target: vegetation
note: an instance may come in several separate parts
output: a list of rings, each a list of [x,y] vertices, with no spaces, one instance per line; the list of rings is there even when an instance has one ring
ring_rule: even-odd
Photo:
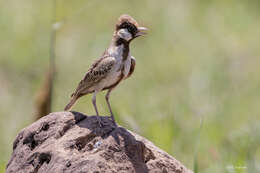
[[[109,44],[116,20],[121,14],[126,13],[132,15],[140,24],[150,28],[149,34],[145,37],[135,40],[131,46],[131,50],[137,61],[136,69],[133,76],[119,85],[117,89],[111,93],[111,103],[118,122],[123,126],[129,128],[151,140],[158,146],[174,156],[189,168],[201,173],[225,172],[230,173],[249,173],[260,172],[260,111],[259,107],[260,93],[260,67],[259,33],[260,23],[260,1],[256,0],[247,1],[237,0],[199,0],[195,1],[173,0],[147,0],[141,1],[137,0],[125,1],[120,0],[104,1],[89,0],[71,1],[57,0],[56,13],[56,20],[60,26],[56,34],[56,73],[53,94],[52,111],[62,111],[75,87],[84,75],[93,60],[100,56]],[[50,37],[52,30],[52,20],[53,5],[52,1],[19,0],[21,1],[0,1],[0,96],[0,171],[4,171],[5,166],[11,154],[12,142],[19,131],[34,121],[34,105],[36,92],[41,86],[49,61]],[[90,95],[79,100],[73,109],[91,115],[95,114]],[[101,115],[109,115],[103,93],[96,98]]]

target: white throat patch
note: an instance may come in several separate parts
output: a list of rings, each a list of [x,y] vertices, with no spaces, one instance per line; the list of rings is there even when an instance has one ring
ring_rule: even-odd
[[[132,34],[126,29],[120,29],[117,33],[119,37],[127,41],[130,41],[128,40],[132,39]]]

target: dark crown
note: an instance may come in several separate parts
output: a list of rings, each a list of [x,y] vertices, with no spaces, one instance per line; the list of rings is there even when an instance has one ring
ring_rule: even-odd
[[[123,29],[125,28],[126,29],[133,35],[135,35],[138,31],[138,23],[130,16],[125,14],[120,16],[116,25],[116,30]]]

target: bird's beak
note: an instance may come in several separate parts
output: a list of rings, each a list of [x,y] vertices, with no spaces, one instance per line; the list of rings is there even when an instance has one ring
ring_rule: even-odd
[[[136,37],[142,36],[146,34],[147,34],[148,29],[144,27],[138,27],[138,31],[136,35]]]

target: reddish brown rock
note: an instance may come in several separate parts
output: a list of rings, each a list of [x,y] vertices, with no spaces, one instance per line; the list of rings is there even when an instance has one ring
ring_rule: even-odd
[[[13,152],[6,169],[6,173],[17,173],[21,172],[32,173],[105,173],[144,173],[148,172],[155,173],[192,173],[178,161],[154,145],[146,139],[132,132],[121,127],[114,127],[112,121],[107,117],[102,117],[102,122],[104,125],[101,129],[98,124],[95,116],[88,116],[75,112],[58,112],[47,115],[21,131],[16,138],[13,145]]]

